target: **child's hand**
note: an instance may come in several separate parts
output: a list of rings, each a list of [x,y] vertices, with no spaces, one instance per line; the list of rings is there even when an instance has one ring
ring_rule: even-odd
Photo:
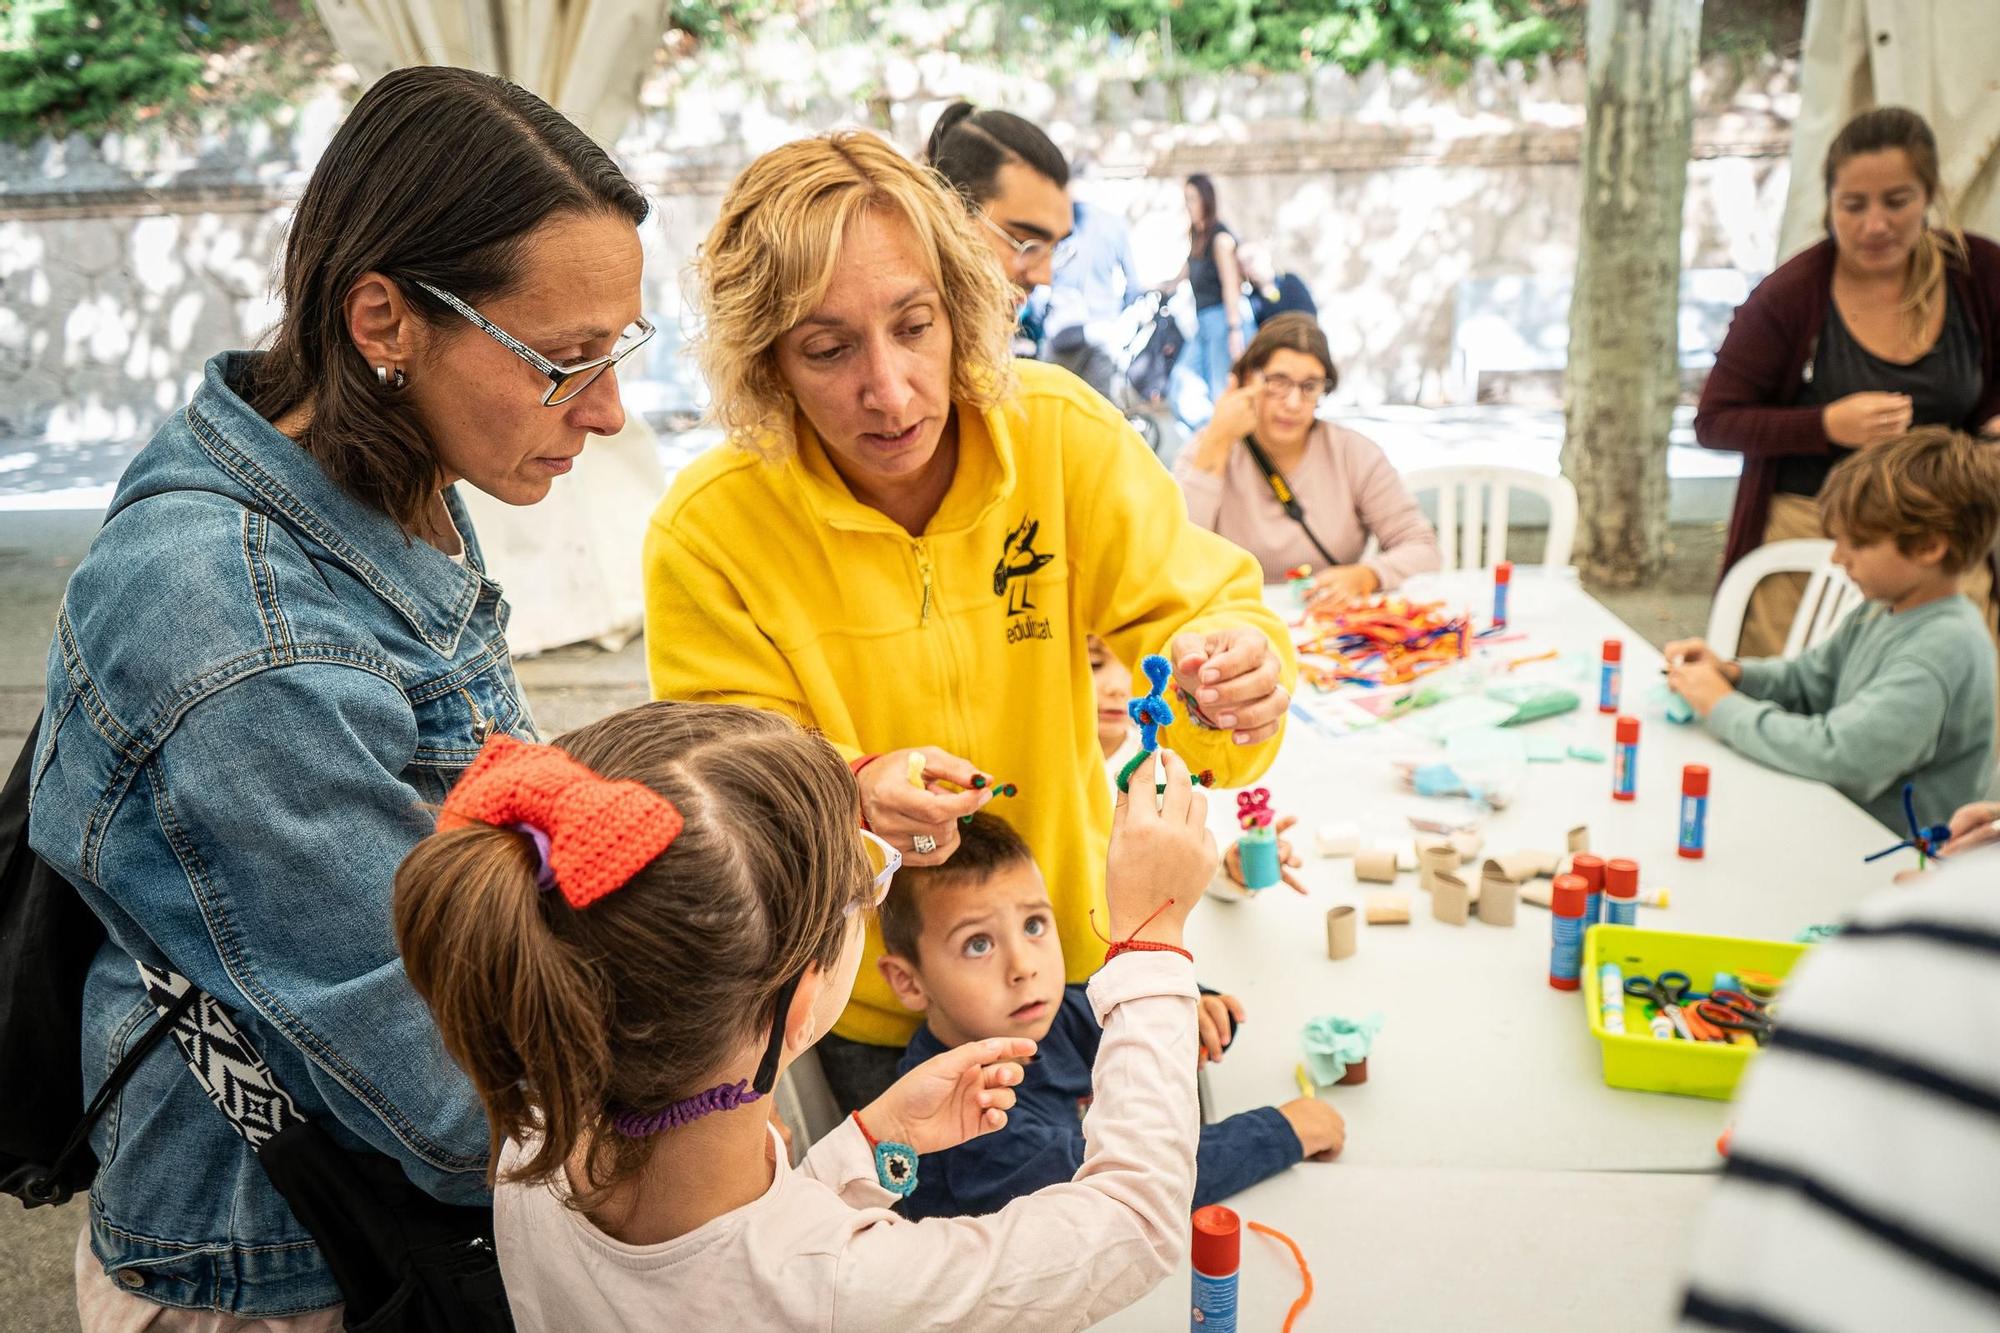
[[[1343,1149],[1345,1138],[1344,1120],[1332,1106],[1316,1098],[1296,1098],[1277,1107],[1300,1141],[1304,1156],[1309,1160],[1330,1161]]]
[[[1198,1017],[1200,1040],[1198,1067],[1211,1061],[1219,1063],[1223,1059],[1224,1049],[1232,1039],[1236,1023],[1242,1021],[1246,1015],[1242,1002],[1234,996],[1203,994],[1198,1003]]]
[[[1716,655],[1704,639],[1693,638],[1668,642],[1662,651],[1669,668],[1683,664],[1690,664],[1716,660]]]
[[[1670,688],[1682,696],[1699,716],[1707,718],[1717,703],[1736,688],[1712,655],[1693,661],[1683,659],[1681,663],[1669,668],[1667,679]]]
[[[1309,892],[1303,882],[1289,872],[1295,868],[1302,868],[1302,861],[1289,841],[1283,838],[1282,834],[1297,824],[1297,817],[1284,815],[1275,822],[1274,831],[1279,835],[1278,850],[1281,878],[1290,888],[1302,895]],[[1238,886],[1245,886],[1241,868],[1240,842],[1231,844],[1224,857],[1223,865],[1226,876]]]
[[[1951,838],[1937,851],[1942,855],[1954,855],[2000,839],[2000,828],[1995,827],[1995,821],[2000,819],[2000,802],[1978,802],[1961,807],[1952,816],[1949,823]]]
[[[925,1061],[898,1080],[883,1095],[860,1112],[862,1123],[877,1140],[905,1143],[921,1154],[945,1150],[982,1134],[1003,1128],[1016,1097],[1013,1089],[1022,1079],[1021,1061],[1033,1055],[1037,1043],[1024,1038],[995,1038],[970,1042]]]
[[[1206,826],[1206,796],[1192,784],[1185,763],[1172,751],[1161,750],[1145,757],[1130,779],[1130,792],[1118,797],[1107,863],[1106,893],[1112,940],[1122,941],[1132,937],[1180,947],[1184,920],[1201,897],[1218,861],[1215,841]],[[1164,793],[1152,795],[1162,781]]]

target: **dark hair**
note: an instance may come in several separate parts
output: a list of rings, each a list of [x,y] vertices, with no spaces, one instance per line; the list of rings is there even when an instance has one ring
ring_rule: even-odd
[[[857,832],[858,792],[851,771],[829,744],[776,713],[736,706],[659,701],[623,711],[561,737],[555,744],[602,777],[642,782],[677,806],[685,825],[669,847],[623,886],[580,910],[536,886],[537,855],[527,834],[480,823],[434,834],[418,844],[396,872],[393,915],[397,943],[409,980],[431,1009],[447,1050],[468,1075],[488,1114],[494,1159],[504,1138],[539,1140],[512,1179],[539,1179],[554,1173],[588,1137],[587,1176],[597,1189],[578,1189],[571,1201],[580,1208],[641,1169],[656,1140],[624,1138],[612,1126],[618,1111],[650,1113],[695,1093],[746,1042],[771,1030],[782,986],[814,963],[830,970],[840,959],[848,928],[845,908],[863,898],[871,877]]]
[[[1338,378],[1326,336],[1314,317],[1297,311],[1278,314],[1261,326],[1230,370],[1239,384],[1245,382],[1250,374],[1261,371],[1277,351],[1289,350],[1313,357],[1321,363],[1329,392],[1337,386]]]
[[[1195,190],[1203,206],[1204,218],[1198,223],[1191,217],[1189,229],[1190,256],[1200,254],[1218,227],[1216,193],[1212,179],[1206,173],[1194,173],[1186,178],[1185,185]]]
[[[438,480],[435,445],[407,402],[382,385],[353,345],[344,308],[348,292],[361,275],[375,270],[394,280],[415,313],[435,328],[464,321],[415,283],[424,280],[474,305],[507,292],[517,279],[523,241],[540,225],[558,214],[614,213],[638,225],[648,211],[644,197],[595,142],[539,97],[503,79],[469,70],[421,65],[388,73],[369,88],[345,120],[316,167],[290,223],[283,270],[283,315],[266,355],[256,359],[243,395],[253,409],[272,420],[303,404],[311,416],[299,442],[338,485],[413,531]]]
[[[1891,538],[1907,556],[1931,536],[1944,538],[1947,548],[1941,569],[1956,574],[1978,562],[1991,549],[2000,520],[2000,450],[1947,427],[1932,425],[1914,428],[1892,441],[1850,455],[1832,468],[1819,499],[1826,529],[1864,545]]]
[[[923,922],[920,898],[929,889],[972,881],[984,881],[1003,868],[1020,863],[1034,864],[1033,853],[1018,833],[1000,817],[982,810],[961,826],[959,847],[945,864],[927,867],[906,866],[899,870],[877,915],[885,952],[916,961]]]
[[[1017,115],[997,109],[976,110],[970,102],[959,101],[946,108],[935,123],[925,149],[924,161],[973,207],[994,197],[999,169],[1010,164],[1024,165],[1060,187],[1067,187],[1070,177],[1069,165],[1059,149],[1039,127]]]
[[[1951,203],[1943,188],[1935,136],[1922,116],[1906,107],[1886,106],[1862,112],[1848,122],[1829,145],[1822,171],[1826,201],[1823,223],[1830,237],[1835,179],[1841,167],[1855,156],[1900,149],[1942,222],[1938,228],[1927,225],[1915,244],[1904,284],[1902,310],[1906,331],[1914,336],[1926,328],[1931,313],[1944,297],[1947,265],[1965,266],[1966,250],[1962,233],[1952,221]]]

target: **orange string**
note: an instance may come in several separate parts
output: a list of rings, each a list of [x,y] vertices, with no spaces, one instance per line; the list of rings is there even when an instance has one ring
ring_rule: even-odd
[[[1289,1249],[1300,1271],[1303,1281],[1303,1290],[1288,1310],[1281,1333],[1290,1333],[1298,1317],[1311,1301],[1314,1290],[1313,1278],[1308,1264],[1298,1244],[1283,1232],[1255,1221],[1246,1221],[1250,1230],[1281,1242]]]

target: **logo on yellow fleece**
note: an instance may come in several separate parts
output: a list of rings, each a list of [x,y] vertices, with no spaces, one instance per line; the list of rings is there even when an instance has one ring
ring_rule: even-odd
[[[1008,597],[1008,616],[1021,615],[1037,608],[1028,598],[1026,579],[1047,566],[1055,556],[1034,551],[1034,542],[1039,530],[1039,522],[1025,517],[1005,535],[1002,556],[995,566],[993,583],[994,595]],[[1042,632],[1017,636],[1010,626],[1010,642],[1022,637],[1051,638],[1045,623]]]

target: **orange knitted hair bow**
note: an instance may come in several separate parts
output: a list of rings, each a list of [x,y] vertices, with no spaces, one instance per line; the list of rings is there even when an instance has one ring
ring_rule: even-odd
[[[581,909],[626,884],[632,876],[667,849],[683,828],[683,818],[674,804],[638,781],[605,779],[556,747],[494,735],[447,795],[437,826],[440,832],[477,823],[519,829],[535,839],[545,872],[541,887],[557,887],[572,908]]]

